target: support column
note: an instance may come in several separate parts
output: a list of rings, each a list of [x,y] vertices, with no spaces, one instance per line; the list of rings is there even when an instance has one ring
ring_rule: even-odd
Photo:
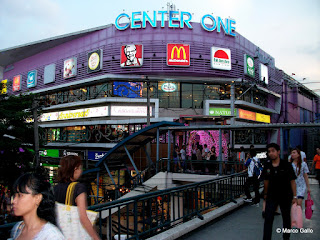
[[[160,161],[159,156],[159,147],[160,145],[159,146],[160,131],[158,127],[157,129],[157,141],[156,146],[157,144],[156,149],[157,147],[156,154],[156,173],[158,173],[159,169],[159,159]]]
[[[231,109],[231,122],[230,124],[231,126],[235,124],[235,118],[234,114],[235,104],[235,88],[234,81],[232,81],[231,86],[231,103],[230,107]],[[232,130],[230,130],[230,144],[232,150],[234,147],[234,131]]]
[[[170,166],[171,160],[170,162],[171,154],[171,132],[172,131],[168,130],[168,152],[167,167],[167,172],[170,172]]]
[[[280,131],[280,156],[282,160],[284,155],[283,152],[283,129],[281,126]]]
[[[220,127],[219,132],[219,175],[222,175],[222,157],[223,159],[222,152],[222,130]]]

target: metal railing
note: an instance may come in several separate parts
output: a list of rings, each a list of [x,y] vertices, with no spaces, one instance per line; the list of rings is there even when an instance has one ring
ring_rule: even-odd
[[[218,177],[217,179],[185,185],[169,189],[152,192],[128,198],[118,200],[98,205],[90,206],[89,209],[99,212],[99,219],[97,223],[100,236],[104,239],[113,239],[114,237],[120,239],[120,235],[124,235],[125,239],[145,239],[196,217],[202,218],[203,212],[213,209],[227,202],[232,201],[243,193],[243,186],[247,177],[247,173],[239,173],[223,177]]]

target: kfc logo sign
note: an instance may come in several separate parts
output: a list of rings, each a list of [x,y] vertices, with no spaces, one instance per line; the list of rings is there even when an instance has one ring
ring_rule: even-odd
[[[143,45],[139,45],[130,44],[123,46],[121,48],[121,64],[120,62],[121,67],[141,67],[143,64]]]
[[[186,44],[167,44],[167,65],[170,66],[190,66],[190,45]]]

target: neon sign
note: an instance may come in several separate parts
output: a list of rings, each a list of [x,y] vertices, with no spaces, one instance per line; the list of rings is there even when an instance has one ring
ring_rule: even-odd
[[[191,26],[192,14],[189,12],[181,11],[153,11],[150,15],[145,11],[140,11],[136,12],[132,12],[130,16],[126,13],[122,13],[118,15],[115,21],[115,27],[119,30],[125,30],[130,27],[131,29],[135,29],[146,28],[147,22],[149,23],[151,27],[156,28],[160,22],[161,28],[165,28],[165,15],[169,16],[168,17],[168,28],[184,28],[186,25],[189,29],[193,29],[192,24]],[[203,29],[210,32],[215,30],[220,33],[222,29],[225,34],[232,36],[236,36],[235,31],[235,27],[236,21],[232,19],[228,18],[223,19],[220,17],[215,17],[209,14],[205,14],[201,19],[200,23]],[[125,19],[128,21],[125,23],[120,23],[121,19]],[[213,23],[211,25],[204,22],[208,20],[207,19]],[[157,22],[157,17],[159,17],[161,21]]]

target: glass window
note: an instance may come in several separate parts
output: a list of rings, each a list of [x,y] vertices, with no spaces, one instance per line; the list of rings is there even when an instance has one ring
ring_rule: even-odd
[[[204,91],[204,89],[205,85],[201,84],[193,84],[193,107],[196,108],[203,108]]]
[[[193,106],[193,101],[192,88],[192,84],[183,83],[182,85],[181,83],[181,98],[182,108],[192,108]]]
[[[204,90],[205,88],[205,99],[216,100],[220,100],[220,94],[221,96],[220,89],[220,85],[205,85]]]
[[[162,81],[158,83],[158,90],[159,102],[160,108],[179,108],[180,106],[180,84],[176,82],[168,82]]]

